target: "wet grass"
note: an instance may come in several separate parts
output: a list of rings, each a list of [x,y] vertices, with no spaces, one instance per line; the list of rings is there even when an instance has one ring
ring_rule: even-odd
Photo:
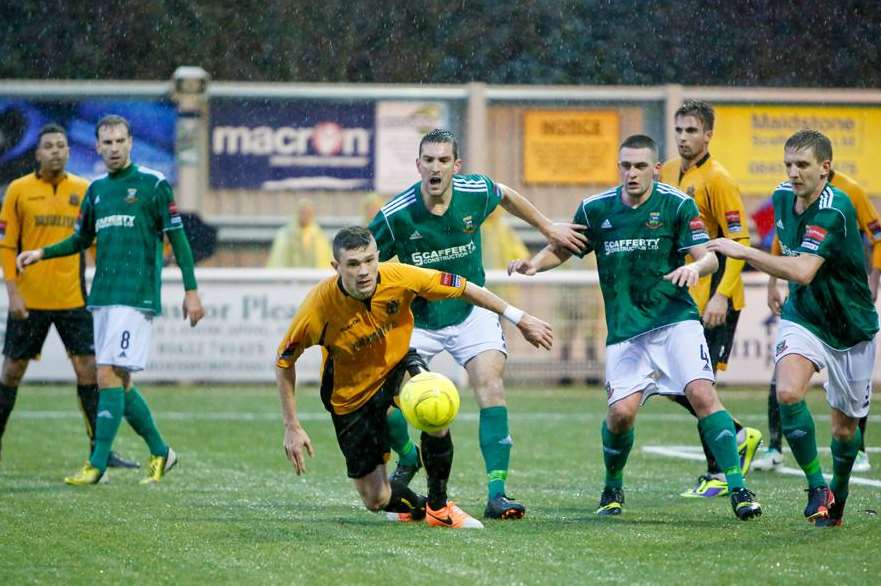
[[[139,486],[143,471],[110,471],[110,483],[78,490],[62,484],[63,475],[74,472],[86,457],[86,442],[72,387],[23,387],[4,440],[0,476],[0,583],[361,584],[555,584],[578,583],[666,584],[707,583],[871,583],[880,575],[881,520],[869,512],[881,509],[881,487],[853,486],[844,528],[815,530],[802,519],[804,481],[799,477],[755,472],[748,480],[765,507],[765,516],[752,523],[737,522],[726,499],[704,500],[678,498],[702,470],[700,463],[643,452],[646,445],[697,445],[695,424],[683,410],[660,398],[646,405],[637,424],[637,442],[625,473],[626,511],[619,519],[599,519],[592,514],[604,479],[598,430],[606,401],[602,392],[566,389],[510,391],[511,425],[515,443],[508,488],[529,510],[526,519],[516,522],[488,522],[485,531],[454,531],[413,524],[391,524],[363,509],[344,469],[329,420],[312,388],[301,391],[299,408],[318,451],[305,477],[295,477],[283,455],[276,393],[271,387],[143,387],[164,435],[180,454],[181,462],[159,487]],[[464,509],[480,515],[485,501],[485,485],[477,441],[477,416],[473,400],[463,399],[463,411],[454,426],[456,457],[449,492]],[[765,429],[765,392],[726,391],[722,400],[747,423]],[[116,445],[118,452],[146,460],[146,448],[125,424]],[[817,417],[820,444],[829,445],[828,418]],[[814,414],[827,414],[820,392],[810,398]],[[880,444],[881,428],[876,420],[869,430],[870,445]],[[874,471],[860,476],[881,481],[881,457],[875,456]],[[424,490],[424,476],[419,475],[413,485]],[[831,470],[829,454],[823,453],[824,469]]]

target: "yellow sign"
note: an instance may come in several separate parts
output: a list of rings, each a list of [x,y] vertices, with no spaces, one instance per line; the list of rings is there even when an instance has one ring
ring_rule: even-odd
[[[613,111],[564,110],[533,110],[525,112],[523,150],[524,182],[534,184],[593,184],[612,185],[618,182],[616,158],[620,131],[619,112]]]
[[[769,195],[779,183],[787,179],[783,163],[783,147],[786,140],[798,130],[808,128],[819,130],[828,136],[833,144],[833,167],[854,178],[870,193],[881,194],[881,176],[876,172],[881,151],[881,107],[758,106],[717,106],[714,136],[709,150],[729,171],[744,193],[750,195]]]

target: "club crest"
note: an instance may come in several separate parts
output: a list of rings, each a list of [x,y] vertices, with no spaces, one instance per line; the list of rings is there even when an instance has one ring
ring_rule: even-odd
[[[135,188],[128,188],[128,193],[125,199],[126,203],[132,204],[136,202],[137,200],[137,189]]]
[[[464,226],[463,228],[464,232],[469,233],[473,233],[475,230],[472,217],[471,215],[463,217],[463,222]]]
[[[663,226],[663,222],[661,221],[661,217],[660,212],[649,212],[649,219],[645,222],[645,226],[650,229],[657,229]]]

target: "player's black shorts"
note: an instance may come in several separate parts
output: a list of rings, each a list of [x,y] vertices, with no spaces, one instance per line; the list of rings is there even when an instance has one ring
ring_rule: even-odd
[[[408,371],[412,374],[428,369],[424,361],[412,348],[408,353],[389,374],[381,388],[363,405],[355,411],[344,415],[338,415],[331,412],[339,446],[346,461],[347,473],[349,478],[362,478],[375,470],[377,466],[386,462],[390,454],[390,445],[387,420],[387,413],[390,406],[395,405],[394,398],[399,392],[404,373]],[[322,380],[322,397],[324,394],[327,379],[332,377],[332,365],[329,374],[327,366]]]
[[[12,359],[20,360],[25,359],[30,360],[36,358],[40,355],[51,325],[55,326],[69,355],[94,355],[94,340],[92,314],[83,307],[69,310],[28,310],[28,317],[23,320],[14,319],[9,314],[7,320],[3,354]]]
[[[714,366],[714,371],[726,369],[733,345],[735,333],[740,314],[740,310],[734,310],[730,305],[725,322],[721,325],[714,328],[704,328],[704,333],[710,354],[711,362]]]

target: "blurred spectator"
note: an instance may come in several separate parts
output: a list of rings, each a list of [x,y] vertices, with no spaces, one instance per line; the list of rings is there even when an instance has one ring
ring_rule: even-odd
[[[311,200],[303,199],[299,203],[295,214],[290,223],[279,229],[275,236],[266,266],[268,268],[298,267],[317,268],[329,268],[332,257],[332,251],[330,243],[315,219],[315,206]]]
[[[505,213],[504,208],[499,206],[486,218],[481,226],[481,237],[483,265],[485,269],[507,269],[509,261],[532,256],[514,229],[503,220]],[[516,306],[521,302],[519,287],[507,285],[490,285],[490,289]]]
[[[372,192],[365,195],[362,201],[361,206],[362,218],[365,226],[369,225],[385,203],[384,199],[379,194]]]
[[[481,227],[482,233],[483,265],[487,269],[506,269],[510,261],[531,256],[525,245],[512,227],[502,220],[504,209],[498,206],[484,221]]]
[[[198,213],[192,212],[182,212],[180,213],[186,236],[192,252],[194,265],[214,255],[217,248],[217,228],[209,225],[203,221]],[[163,266],[176,264],[170,243],[166,235],[163,241]],[[90,250],[94,259],[95,245]]]
[[[775,231],[774,220],[774,212],[771,198],[769,197],[766,202],[753,213],[751,217],[756,227],[760,242],[760,247],[764,250],[770,250]]]

